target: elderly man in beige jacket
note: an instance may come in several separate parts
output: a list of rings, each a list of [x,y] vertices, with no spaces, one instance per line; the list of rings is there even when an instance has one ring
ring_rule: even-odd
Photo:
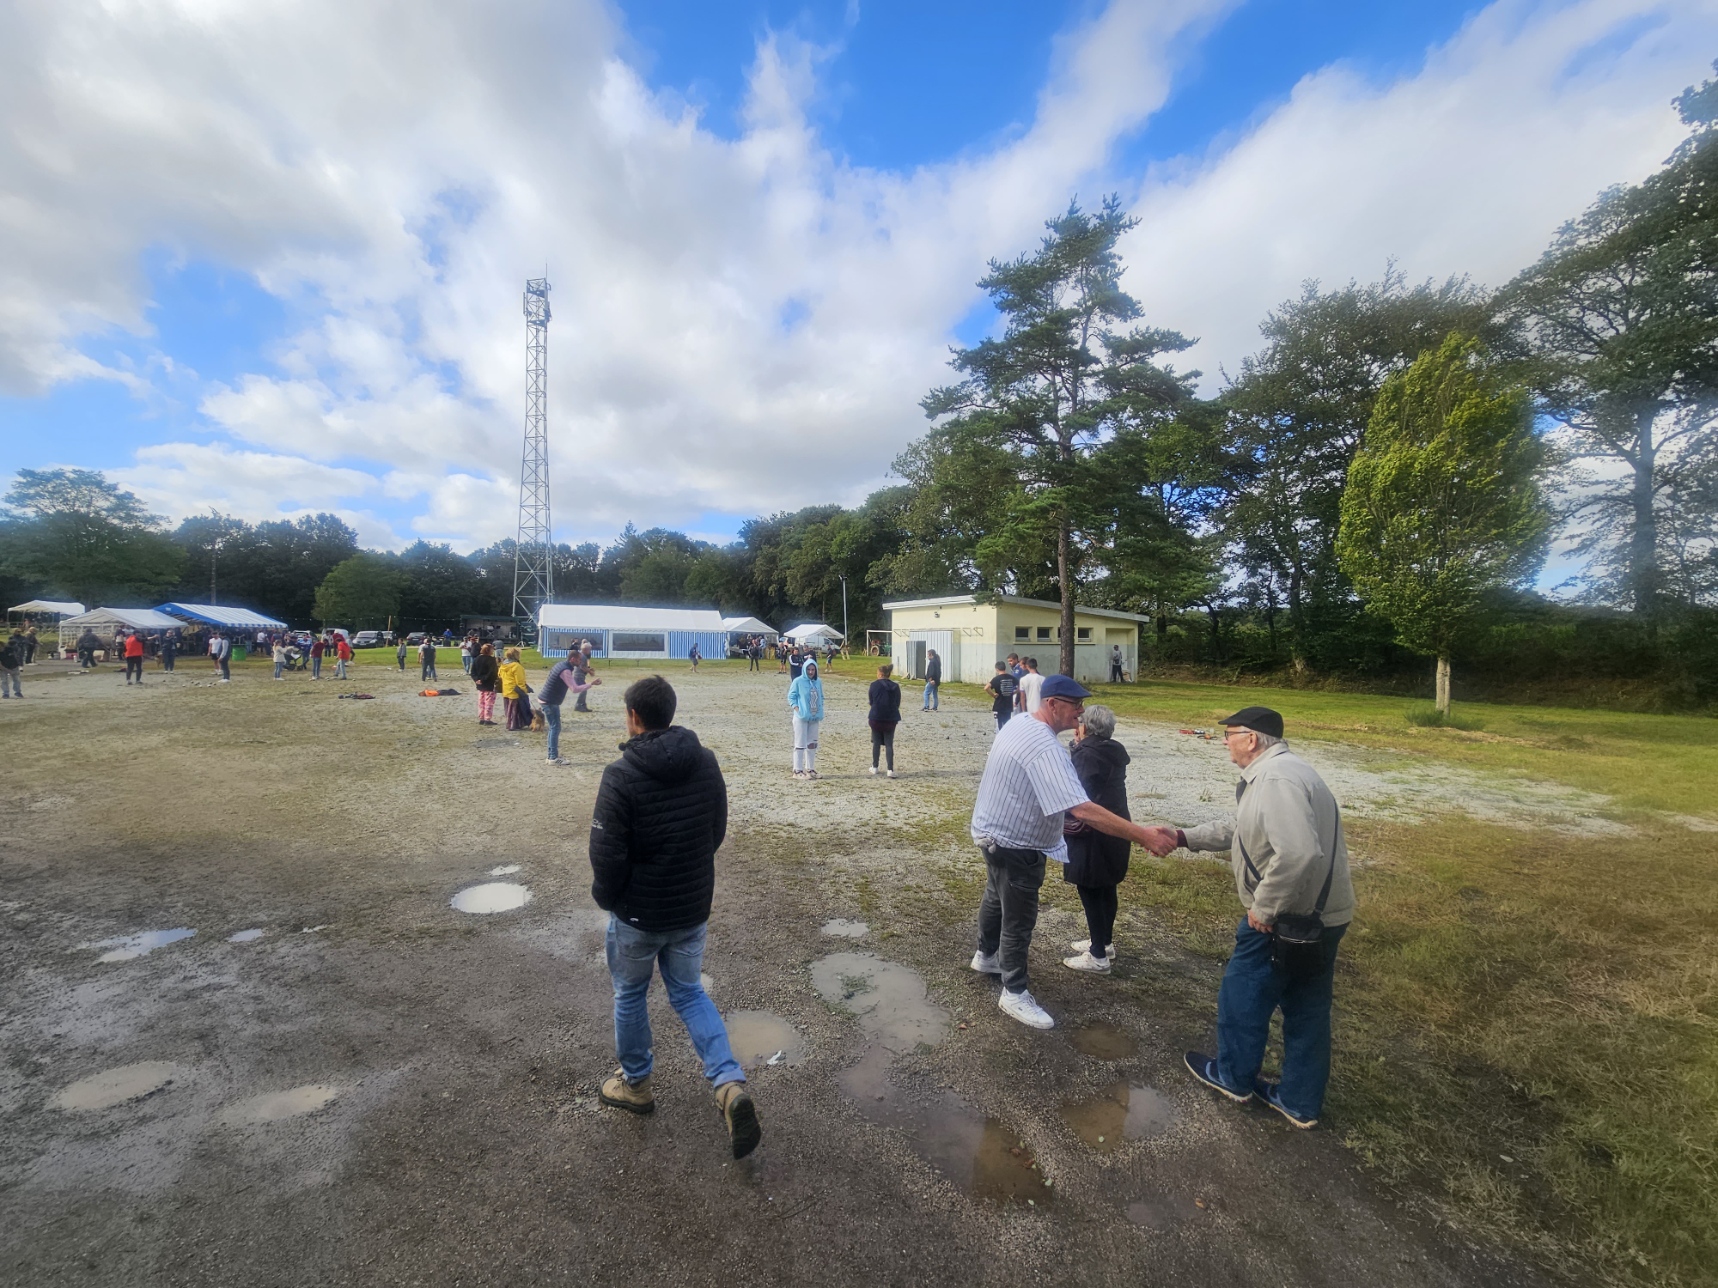
[[[1235,819],[1185,830],[1160,828],[1152,851],[1164,854],[1179,845],[1198,851],[1229,851],[1244,916],[1219,993],[1217,1057],[1189,1051],[1185,1062],[1198,1080],[1239,1104],[1258,1096],[1298,1128],[1314,1127],[1320,1117],[1330,1066],[1330,1018],[1334,966],[1338,945],[1353,915],[1354,900],[1338,804],[1317,772],[1286,747],[1282,715],[1267,708],[1251,706],[1221,721],[1230,758],[1241,770]],[[1259,1078],[1272,1013],[1283,1012],[1284,1056],[1281,1081],[1273,1084]]]

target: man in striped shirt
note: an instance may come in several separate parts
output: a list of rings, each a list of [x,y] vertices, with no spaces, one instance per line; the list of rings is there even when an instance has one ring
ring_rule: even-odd
[[[1071,814],[1096,830],[1148,846],[1156,832],[1123,818],[1089,800],[1067,751],[1056,735],[1076,726],[1089,692],[1068,676],[1055,675],[1044,678],[1036,713],[1005,723],[992,744],[973,812],[970,832],[986,859],[987,883],[979,911],[977,949],[970,964],[973,971],[1002,977],[1001,1010],[1028,1026],[1047,1030],[1055,1024],[1029,991],[1027,961],[1047,860],[1068,861],[1063,834],[1064,814]]]

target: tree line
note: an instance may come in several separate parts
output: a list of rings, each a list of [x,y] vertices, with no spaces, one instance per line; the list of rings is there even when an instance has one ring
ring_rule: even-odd
[[[1328,289],[1313,281],[1262,321],[1262,345],[1207,399],[1173,359],[1194,342],[1150,323],[1122,282],[1121,239],[1137,225],[1113,197],[1091,212],[1071,203],[1032,252],[992,264],[981,283],[1001,318],[995,335],[951,355],[957,380],[924,396],[929,430],[893,463],[899,481],[853,508],[821,506],[754,519],[726,546],[629,526],[614,542],[555,548],[557,599],[715,606],[768,619],[839,620],[844,590],[853,629],[883,625],[886,597],[962,591],[1007,592],[1062,602],[1066,628],[1075,600],[1146,614],[1145,654],[1160,663],[1296,675],[1392,675],[1434,662],[1441,704],[1456,662],[1484,675],[1649,682],[1677,706],[1718,699],[1718,439],[1713,425],[1718,337],[1718,82],[1708,81],[1675,100],[1689,137],[1650,178],[1604,192],[1516,279],[1490,290],[1463,277],[1413,284],[1391,266],[1380,281]],[[291,620],[439,627],[468,612],[506,614],[512,598],[511,541],[464,554],[424,541],[396,554],[360,550],[351,529],[329,514],[251,526],[219,514],[189,519],[173,530],[90,471],[20,472],[0,528],[0,577],[84,599],[205,598],[210,575],[228,598]],[[1558,535],[1583,569],[1553,601],[1529,590]]]

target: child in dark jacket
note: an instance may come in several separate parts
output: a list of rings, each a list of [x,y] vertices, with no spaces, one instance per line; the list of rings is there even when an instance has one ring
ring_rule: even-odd
[[[868,720],[872,735],[872,764],[869,772],[874,777],[878,772],[879,751],[886,752],[887,778],[896,778],[893,743],[895,732],[900,720],[901,687],[892,680],[892,664],[882,664],[877,671],[877,677],[868,688],[870,706]]]

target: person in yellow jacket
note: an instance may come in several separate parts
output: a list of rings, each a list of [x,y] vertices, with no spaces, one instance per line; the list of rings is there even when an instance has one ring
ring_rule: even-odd
[[[523,730],[531,728],[532,714],[528,695],[532,691],[527,681],[525,669],[520,660],[521,653],[518,647],[510,647],[504,651],[504,659],[499,668],[499,678],[506,716],[506,727],[510,730]]]

